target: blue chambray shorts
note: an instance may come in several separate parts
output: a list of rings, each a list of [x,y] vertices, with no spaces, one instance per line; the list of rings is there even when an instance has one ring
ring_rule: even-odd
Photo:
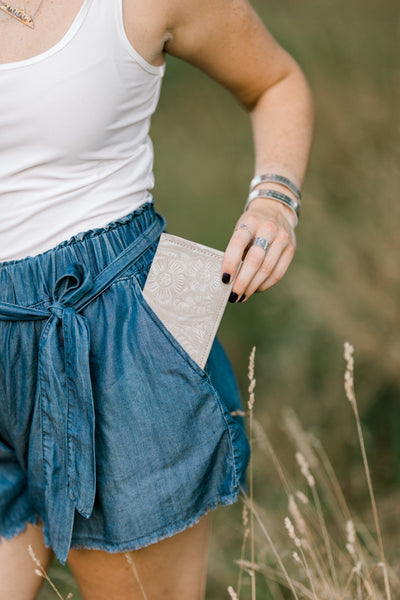
[[[0,264],[0,535],[9,539],[23,530],[27,522],[42,521],[46,545],[51,546],[60,562],[65,563],[70,548],[81,547],[117,552],[140,548],[185,529],[218,504],[233,504],[244,482],[250,452],[242,418],[230,413],[242,407],[232,368],[218,340],[214,343],[205,371],[193,361],[148,306],[141,292],[165,222],[150,203],[103,228],[83,232],[39,255]]]

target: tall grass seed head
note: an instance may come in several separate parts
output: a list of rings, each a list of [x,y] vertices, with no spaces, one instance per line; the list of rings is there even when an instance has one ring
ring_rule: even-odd
[[[310,471],[308,463],[301,452],[296,452],[296,459],[301,471],[301,472],[307,481],[307,482],[310,487],[314,487],[315,485],[315,480],[313,476]]]
[[[290,494],[289,499],[288,507],[289,513],[293,519],[298,529],[303,535],[306,534],[307,529],[305,521],[295,501],[294,497]]]

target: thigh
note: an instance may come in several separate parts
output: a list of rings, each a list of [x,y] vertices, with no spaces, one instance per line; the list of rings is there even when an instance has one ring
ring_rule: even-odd
[[[10,540],[1,539],[0,546],[0,600],[33,600],[36,596],[40,588],[43,581],[35,572],[37,568],[28,551],[28,546],[31,545],[36,557],[44,569],[47,569],[52,559],[52,551],[45,547],[41,526],[27,524],[26,530],[22,533]]]
[[[141,549],[125,553],[114,554],[96,550],[72,549],[69,554],[68,563],[76,579],[85,600],[144,600],[176,600],[181,597],[187,600],[200,600],[204,598],[207,564],[208,542],[211,516],[209,512],[195,525],[171,537]]]

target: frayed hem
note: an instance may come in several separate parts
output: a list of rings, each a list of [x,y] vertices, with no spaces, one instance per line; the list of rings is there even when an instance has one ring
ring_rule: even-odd
[[[10,541],[19,535],[25,532],[28,524],[37,525],[42,522],[41,518],[37,515],[33,515],[24,519],[24,522],[14,528],[6,533],[0,533],[0,545],[4,541]]]
[[[233,494],[211,501],[194,516],[189,519],[176,522],[163,529],[143,537],[128,541],[115,543],[89,538],[82,540],[76,538],[72,540],[70,549],[76,549],[99,550],[111,553],[121,553],[140,549],[171,537],[197,524],[201,518],[219,506],[225,506],[233,504],[238,500],[239,491],[235,491]]]

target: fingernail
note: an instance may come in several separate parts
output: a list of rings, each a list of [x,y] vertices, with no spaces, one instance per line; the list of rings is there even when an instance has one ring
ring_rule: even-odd
[[[222,278],[222,282],[225,284],[229,283],[230,279],[230,274],[225,272],[224,274],[223,272]]]
[[[231,292],[231,293],[228,300],[230,303],[234,303],[236,302],[238,298],[238,294],[234,292]]]
[[[245,298],[246,297],[245,294],[242,294],[242,295],[239,300],[238,302],[242,302]]]

